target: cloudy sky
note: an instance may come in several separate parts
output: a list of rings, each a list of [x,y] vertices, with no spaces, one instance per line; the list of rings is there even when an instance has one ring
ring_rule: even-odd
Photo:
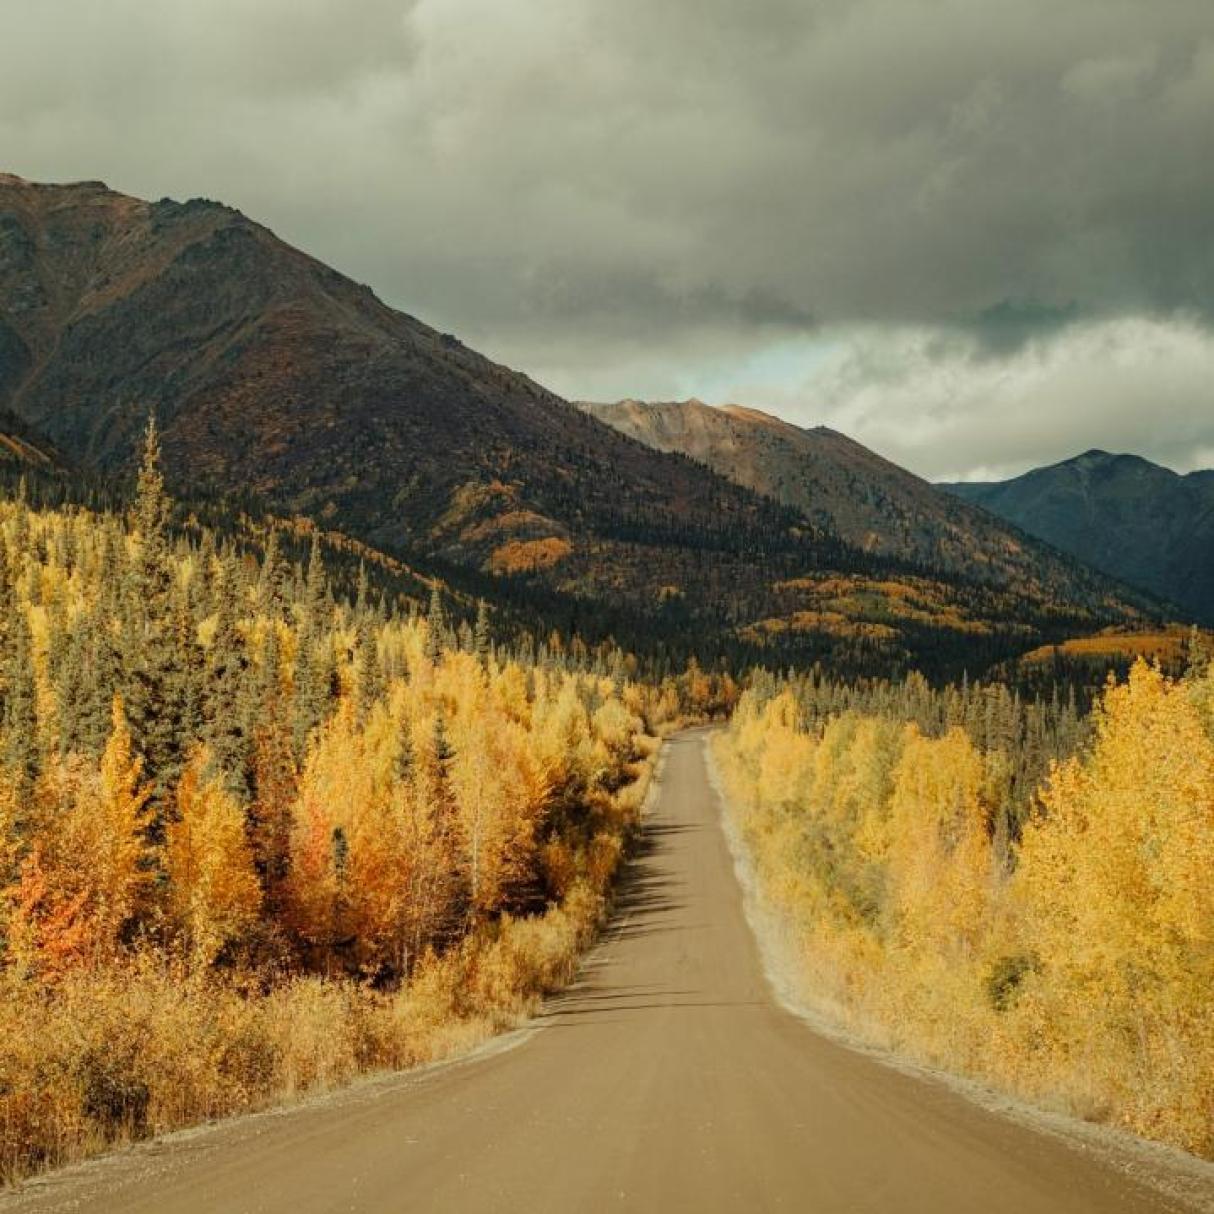
[[[0,167],[39,181],[96,178],[142,197],[219,197],[414,313],[572,397],[734,400],[769,408],[799,423],[830,423],[927,476],[1005,475],[1095,446],[1143,453],[1179,469],[1214,465],[1214,7],[1206,0],[301,0],[5,0],[0,56]]]

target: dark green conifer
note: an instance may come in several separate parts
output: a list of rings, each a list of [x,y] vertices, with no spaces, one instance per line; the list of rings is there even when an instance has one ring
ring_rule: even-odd
[[[439,588],[436,584],[431,590],[427,620],[427,638],[425,648],[425,655],[432,664],[439,664],[445,644],[447,625]]]
[[[373,707],[384,695],[385,683],[379,655],[375,618],[368,612],[363,612],[359,617],[357,627],[357,706],[360,719],[364,719]]]
[[[487,666],[491,655],[492,647],[489,612],[487,602],[482,598],[478,602],[473,644],[475,654],[483,666]]]
[[[36,779],[39,768],[38,728],[33,659],[33,646],[27,619],[20,611],[11,626],[11,644],[4,680],[2,765],[27,787]]]
[[[125,682],[126,710],[137,749],[145,759],[145,773],[153,784],[155,801],[164,802],[184,760],[179,717],[188,710],[187,655],[181,652],[180,622],[174,595],[174,570],[167,529],[171,508],[160,469],[160,446],[154,418],[149,420],[131,519],[137,544],[127,583],[128,591],[123,613],[121,642],[127,665]]]
[[[217,766],[235,789],[245,789],[248,758],[247,732],[249,709],[245,702],[245,684],[249,666],[243,636],[238,626],[235,571],[229,568],[216,589],[217,606],[215,630],[206,653],[203,704],[203,736],[211,749]]]

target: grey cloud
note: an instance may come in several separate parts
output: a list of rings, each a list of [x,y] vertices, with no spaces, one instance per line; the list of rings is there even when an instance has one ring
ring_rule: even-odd
[[[1018,352],[1031,341],[1050,340],[1079,319],[1079,308],[1073,303],[1064,307],[1008,299],[983,310],[977,316],[962,322],[960,327],[973,333],[978,342],[978,351],[989,356],[1004,357]]]
[[[487,326],[511,322],[501,297],[543,292],[533,269],[552,260],[585,279],[587,299],[606,264],[645,279],[681,280],[703,297],[710,324],[717,296],[757,291],[824,319],[942,323],[1017,299],[1110,312],[1183,307],[1214,311],[1214,158],[1208,155],[1209,114],[1214,110],[1214,24],[1206,0],[1144,3],[1034,0],[828,0],[816,4],[617,0],[389,2],[178,0],[151,6],[140,0],[17,0],[0,60],[3,144],[16,169],[72,177],[81,161],[134,190],[234,195],[321,252],[337,249],[391,298]],[[512,288],[469,298],[415,272],[438,258],[487,257]]]
[[[1214,100],[1214,16],[1205,0],[810,0],[510,0],[111,0],[9,0],[0,50],[0,154],[6,168],[39,179],[99,178],[145,197],[207,195],[231,202],[404,307],[579,396],[617,385],[632,394],[666,392],[727,350],[744,360],[817,324],[838,331],[932,332],[938,357],[1018,362],[1083,322],[1137,317],[1214,319],[1214,157],[1208,153]],[[913,367],[883,359],[879,383],[914,374]],[[645,377],[625,386],[603,368]]]
[[[976,355],[977,338],[943,337],[932,329],[850,331],[836,334],[829,357],[798,388],[770,398],[782,414],[805,425],[824,422],[852,435],[902,464],[932,479],[998,479],[1071,456],[1093,446],[1142,454],[1181,471],[1214,465],[1214,411],[1210,402],[1214,377],[1214,341],[1204,324],[1123,317],[1115,320],[1073,322],[1047,342],[1031,344],[1009,361]],[[737,384],[733,393],[761,397],[771,386]]]

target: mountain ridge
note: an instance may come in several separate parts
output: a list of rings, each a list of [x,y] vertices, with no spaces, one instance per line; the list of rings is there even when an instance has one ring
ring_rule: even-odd
[[[860,655],[873,664],[878,643],[923,656],[939,609],[958,653],[965,630],[980,626],[994,650],[1046,637],[1041,630],[1125,620],[1137,610],[1117,587],[1077,568],[1038,588],[1027,578],[1004,598],[940,583],[919,562],[841,538],[820,519],[722,476],[682,453],[657,451],[423,322],[386,305],[369,289],[289,245],[238,211],[207,199],[150,202],[116,193],[96,181],[46,187],[10,176],[0,180],[0,402],[83,469],[126,473],[149,414],[159,421],[169,485],[219,497],[250,496],[276,513],[303,515],[418,567],[460,570],[485,590],[539,603],[564,628],[615,628],[606,613],[629,619],[635,635],[697,645],[709,656],[747,636],[782,661]],[[904,574],[927,575],[916,590],[873,590]],[[859,580],[844,593],[837,574]]]
[[[582,403],[593,415],[659,449],[681,451],[739,483],[805,512],[813,520],[861,548],[958,575],[1008,586],[1027,578],[1039,579],[1043,589],[1061,593],[1086,577],[1074,560],[984,512],[959,503],[933,485],[845,435],[826,426],[803,427],[750,406],[735,404],[712,406],[694,398],[684,402],[645,402],[633,399],[611,404]]]
[[[941,483],[940,488],[994,513],[1059,548],[1078,555],[1106,573],[1179,606],[1201,623],[1214,623],[1214,469],[1180,474],[1138,455],[1093,449],[1004,481]]]

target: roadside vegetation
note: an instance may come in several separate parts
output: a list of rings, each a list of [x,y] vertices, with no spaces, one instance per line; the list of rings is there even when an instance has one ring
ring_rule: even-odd
[[[316,538],[306,562],[287,561],[272,529],[255,550],[195,526],[172,530],[152,432],[130,517],[0,500],[0,1178],[10,1179],[126,1141],[331,1087],[361,1073],[442,1058],[516,1022],[573,975],[578,955],[601,924],[615,871],[637,824],[661,730],[731,693],[729,686],[696,670],[649,685],[636,681],[621,653],[571,653],[557,637],[517,654],[496,644],[487,611],[472,624],[450,622],[437,590],[430,604],[384,603],[363,578],[350,599],[335,597]]]
[[[714,746],[734,816],[764,897],[792,934],[803,1000],[851,1031],[944,1068],[981,1078],[1041,1103],[1214,1157],[1214,667],[1197,644],[1185,676],[1173,679],[1139,659],[1123,682],[1112,681],[1084,720],[1066,703],[1027,704],[998,685],[933,690],[916,677],[897,684],[839,685],[819,676],[757,679]]]

